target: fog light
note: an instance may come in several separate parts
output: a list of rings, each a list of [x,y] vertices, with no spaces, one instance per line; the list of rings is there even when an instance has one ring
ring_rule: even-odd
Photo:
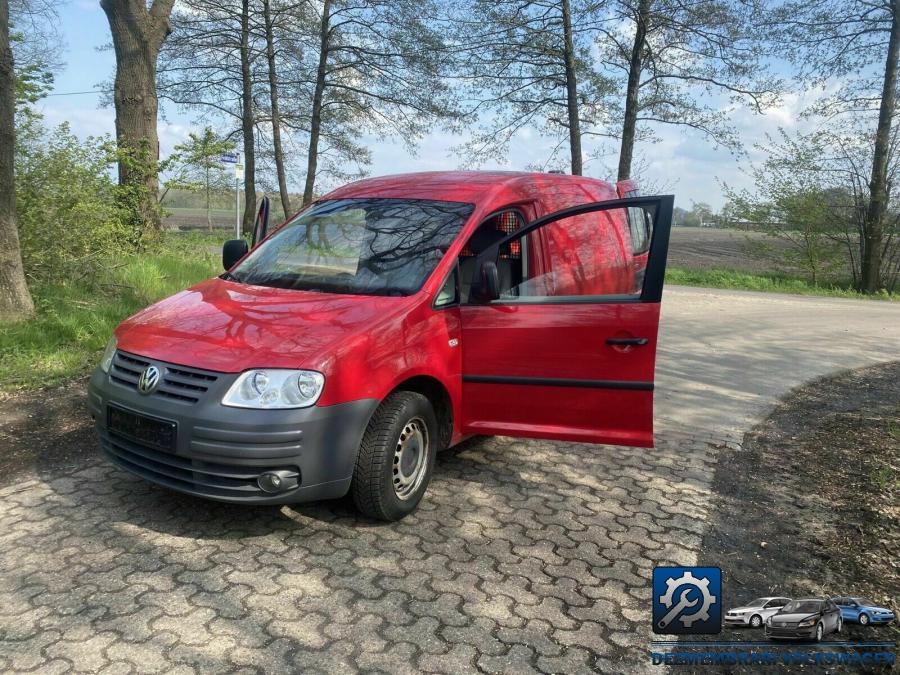
[[[267,472],[259,476],[257,483],[260,489],[265,492],[272,494],[285,491],[293,488],[297,486],[297,475],[295,472],[280,470],[282,471],[273,471]]]

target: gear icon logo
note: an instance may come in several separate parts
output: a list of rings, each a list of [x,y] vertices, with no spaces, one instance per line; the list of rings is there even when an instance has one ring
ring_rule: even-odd
[[[658,634],[716,634],[721,632],[721,570],[716,567],[656,567],[653,572],[653,631]]]

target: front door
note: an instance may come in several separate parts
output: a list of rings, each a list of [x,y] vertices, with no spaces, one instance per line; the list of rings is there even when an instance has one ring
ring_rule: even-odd
[[[473,299],[461,307],[463,418],[463,432],[653,447],[653,389],[659,313],[674,198],[670,196],[628,198],[582,205],[541,217],[491,246],[478,256],[478,264],[493,262],[500,268],[500,297],[489,301],[476,300],[485,293],[472,293]],[[627,236],[629,208],[644,210],[652,227],[649,254],[641,283],[636,283],[632,246]]]

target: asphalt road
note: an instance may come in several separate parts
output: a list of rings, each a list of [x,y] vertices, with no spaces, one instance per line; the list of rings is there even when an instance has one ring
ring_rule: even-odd
[[[0,671],[175,672],[350,672],[362,669],[392,672],[635,672],[649,670],[651,572],[655,565],[695,563],[710,510],[710,485],[719,447],[733,442],[789,388],[824,373],[897,358],[900,353],[900,306],[883,303],[670,288],[665,295],[657,394],[657,449],[651,450],[503,439],[476,440],[439,458],[429,495],[414,516],[392,526],[360,521],[344,502],[298,508],[239,508],[185,498],[146,484],[96,461],[66,476],[34,480],[0,491]]]

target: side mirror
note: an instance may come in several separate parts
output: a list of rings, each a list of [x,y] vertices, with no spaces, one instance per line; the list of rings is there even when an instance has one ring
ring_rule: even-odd
[[[252,246],[254,247],[262,240],[266,237],[268,228],[269,212],[270,202],[268,197],[264,196],[260,203],[255,222],[252,239]]]
[[[481,263],[478,276],[479,282],[477,289],[476,298],[482,302],[488,302],[500,298],[500,283],[499,272],[496,263],[488,260]]]
[[[235,239],[226,241],[223,247],[222,260],[223,267],[227,271],[231,269],[249,251],[249,247],[245,239]]]

